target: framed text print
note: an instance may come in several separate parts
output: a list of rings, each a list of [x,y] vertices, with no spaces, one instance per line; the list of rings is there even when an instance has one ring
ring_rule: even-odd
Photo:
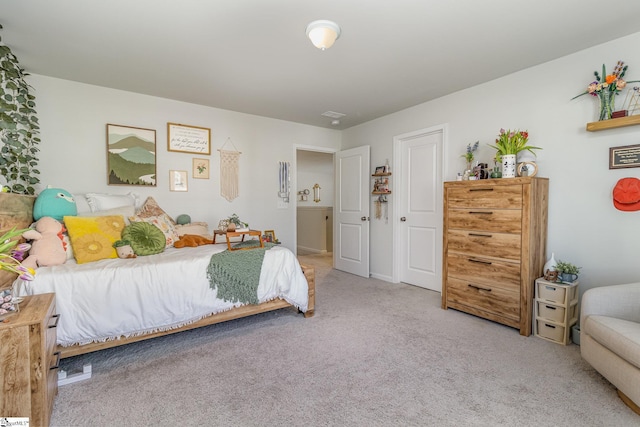
[[[206,128],[172,123],[168,123],[167,136],[168,134],[168,151],[191,153],[203,155],[210,155],[211,150],[210,135],[210,129]]]

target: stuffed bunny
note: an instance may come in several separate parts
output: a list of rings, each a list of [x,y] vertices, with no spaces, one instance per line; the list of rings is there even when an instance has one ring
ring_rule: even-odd
[[[66,244],[63,240],[63,233],[65,230],[63,224],[51,217],[41,217],[35,224],[35,229],[31,229],[21,234],[25,239],[32,240],[29,255],[22,263],[23,265],[34,269],[40,266],[50,266],[64,264],[67,258],[66,251]]]

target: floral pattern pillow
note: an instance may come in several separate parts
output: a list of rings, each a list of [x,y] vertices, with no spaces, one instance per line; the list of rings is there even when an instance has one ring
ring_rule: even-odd
[[[158,217],[159,216],[165,215],[174,226],[177,223],[161,208],[153,197],[148,197],[140,208],[137,210],[136,215],[142,218]]]
[[[167,248],[172,247],[173,245],[179,238],[173,223],[170,217],[166,214],[161,214],[157,216],[152,216],[144,217],[137,215],[130,216],[129,219],[132,223],[137,222],[146,222],[154,225],[162,231],[165,236]]]

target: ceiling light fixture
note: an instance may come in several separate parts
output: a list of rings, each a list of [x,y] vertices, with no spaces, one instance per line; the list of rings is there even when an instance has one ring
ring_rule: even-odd
[[[340,36],[341,32],[340,27],[335,22],[327,20],[316,20],[307,25],[306,32],[307,35],[315,46],[322,50],[329,49]]]

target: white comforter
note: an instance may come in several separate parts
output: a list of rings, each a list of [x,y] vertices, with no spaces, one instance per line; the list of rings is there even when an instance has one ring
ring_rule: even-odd
[[[57,313],[61,314],[57,330],[58,343],[64,346],[97,342],[171,329],[190,323],[211,314],[221,312],[243,304],[224,301],[216,298],[216,290],[211,289],[207,274],[207,268],[212,254],[226,250],[226,244],[200,246],[195,248],[168,249],[160,254],[129,259],[112,259],[77,265],[73,260],[63,265],[38,268],[35,280],[30,282],[17,280],[14,285],[19,296],[55,292]],[[291,251],[282,247],[276,246],[266,251],[260,276],[258,295],[260,302],[281,298],[305,312],[308,306],[308,285],[297,259]]]

